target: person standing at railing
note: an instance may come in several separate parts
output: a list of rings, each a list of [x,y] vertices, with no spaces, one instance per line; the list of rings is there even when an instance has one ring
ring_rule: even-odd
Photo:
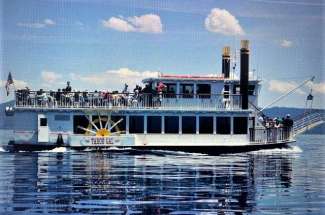
[[[79,100],[80,102],[79,104],[82,108],[84,106],[87,101],[87,91],[82,91],[84,92],[80,92],[79,95]]]
[[[26,86],[25,89],[20,90],[16,91],[20,94],[17,95],[19,95],[18,97],[18,101],[22,102],[23,105],[29,105],[31,104],[30,93],[30,88],[29,90],[28,86]]]
[[[65,92],[70,93],[72,90],[70,83],[70,81],[67,81],[67,85],[65,89]]]
[[[143,89],[142,90],[141,95],[142,93],[141,97],[143,97],[143,106],[146,107],[152,107],[153,94],[152,85],[148,83],[147,83]]]
[[[128,89],[128,85],[125,83],[124,85],[124,89],[122,91],[123,94],[128,94],[129,93]]]
[[[289,139],[290,138],[290,134],[293,126],[293,121],[290,116],[290,114],[287,114],[285,119],[283,121],[283,127],[284,137],[285,139]]]
[[[272,126],[271,125],[272,133],[272,139],[273,143],[276,143],[277,141],[278,133],[278,129],[280,126],[280,121],[278,117],[275,117],[272,122],[271,124]]]
[[[262,113],[258,118],[258,120],[261,125],[265,126],[266,122],[265,121],[265,115]]]
[[[134,93],[138,93],[142,91],[142,87],[138,85],[137,84],[133,91]]]
[[[44,105],[42,104],[43,100],[42,97],[43,99],[43,89],[41,89],[36,92],[37,105],[42,106],[40,105]]]
[[[56,105],[62,106],[61,105],[61,89],[58,89],[56,93],[55,92],[55,97],[56,103],[55,101]]]
[[[161,106],[162,101],[163,97],[163,92],[165,92],[167,88],[167,87],[163,82],[159,82],[158,87],[157,85],[157,90],[159,97],[158,101],[158,105]]]
[[[74,91],[74,105],[77,105],[78,106],[80,102],[80,91],[76,91],[75,93]]]

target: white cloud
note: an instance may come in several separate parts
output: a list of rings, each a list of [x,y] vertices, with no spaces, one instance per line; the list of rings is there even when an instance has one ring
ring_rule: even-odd
[[[112,17],[108,20],[103,20],[102,22],[103,26],[107,28],[111,28],[118,31],[126,32],[130,32],[135,31],[135,28],[130,24],[126,21],[122,19],[114,17]]]
[[[290,82],[286,81],[274,80],[270,80],[268,90],[273,92],[282,93],[286,93],[291,90],[299,86],[298,85],[296,82],[292,81]],[[300,94],[305,94],[305,92],[298,88],[296,92]]]
[[[14,79],[13,81],[14,81],[15,88],[17,89],[21,89],[27,87],[27,86],[30,87],[30,86],[27,82],[22,80],[18,80]]]
[[[313,91],[313,92],[321,94],[324,94],[325,96],[325,82],[320,82],[322,83],[314,83],[312,87]]]
[[[284,39],[280,41],[280,46],[285,48],[289,48],[293,46],[293,42],[285,39]]]
[[[55,72],[45,70],[41,72],[42,84],[42,86],[47,87],[53,87],[53,86],[58,84],[62,84],[61,78],[62,80],[62,75]]]
[[[56,25],[56,22],[51,19],[44,19],[43,21],[39,22],[27,23],[21,22],[17,23],[17,26],[21,27],[32,28],[43,28],[52,26]]]
[[[162,33],[163,31],[163,26],[161,20],[159,16],[154,14],[144,14],[146,15],[130,17],[125,18],[121,17],[112,17],[107,20],[102,20],[102,24],[104,27],[113,29],[118,31],[127,32],[135,32],[156,33]]]
[[[220,33],[220,34],[232,36],[235,35],[244,35],[245,33],[243,29],[240,25],[238,20],[231,13],[224,9],[217,8],[213,8],[210,12],[210,14],[206,17],[205,22],[205,28],[209,31],[216,33]]]
[[[30,87],[30,85],[25,81],[21,80],[13,79],[14,85],[16,89],[21,89],[27,87],[27,86]],[[7,81],[3,80],[1,80],[0,85],[1,88],[4,88],[6,84]]]
[[[157,77],[159,72],[153,71],[140,71],[132,70],[128,68],[121,68],[116,70],[108,70],[104,72],[100,73],[93,73],[85,75],[75,74],[77,73],[71,73],[70,76],[73,81],[82,82],[84,83],[82,85],[84,89],[93,90],[97,89],[98,90],[104,90],[102,89],[111,90],[122,90],[124,83],[128,84],[130,90],[134,88],[136,84],[141,84],[142,79],[152,77]]]
[[[293,81],[290,82],[286,81],[274,80],[270,80],[268,90],[274,92],[281,93],[285,93],[299,86],[300,83],[297,83]],[[304,95],[310,92],[310,88],[311,89],[313,90],[313,94],[321,94],[325,95],[325,82],[321,82],[317,83],[308,82],[307,84],[296,91],[298,93],[302,95]]]
[[[55,25],[56,24],[53,20],[49,19],[45,19],[43,22],[44,24],[48,26]]]

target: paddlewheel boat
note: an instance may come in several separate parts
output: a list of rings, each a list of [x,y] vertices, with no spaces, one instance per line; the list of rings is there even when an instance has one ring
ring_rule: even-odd
[[[224,47],[222,55],[222,74],[218,76],[160,75],[156,77],[144,79],[145,89],[140,92],[131,93],[127,92],[120,93],[96,92],[55,92],[15,90],[14,105],[6,107],[6,120],[11,121],[14,134],[9,144],[14,150],[36,150],[49,149],[60,146],[80,149],[91,148],[97,150],[117,148],[129,148],[143,150],[159,149],[198,152],[206,152],[216,154],[227,152],[249,151],[264,148],[281,147],[294,141],[291,130],[284,127],[267,127],[258,120],[260,113],[257,109],[260,86],[260,80],[249,80],[249,42],[245,39],[241,42],[240,59],[240,78],[230,77],[230,47]],[[164,84],[164,90],[158,92],[154,90],[160,84]]]

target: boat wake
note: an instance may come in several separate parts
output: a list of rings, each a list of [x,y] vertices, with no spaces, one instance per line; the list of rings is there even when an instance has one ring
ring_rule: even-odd
[[[78,150],[77,151],[86,152],[105,152],[129,154],[130,155],[143,155],[145,154],[161,156],[209,156],[209,154],[195,153],[179,151],[163,150],[139,150],[130,148],[126,148],[110,147],[110,148],[98,150],[90,149],[92,148],[87,148],[82,150]],[[262,150],[247,152],[250,154],[298,154],[302,152],[301,148],[297,146],[288,146],[288,147],[269,149],[260,149]],[[34,151],[34,152],[43,153],[64,153],[73,152],[77,150],[75,150],[70,148],[64,147],[56,147],[56,148],[49,150]],[[10,150],[5,147],[1,146],[0,147],[0,153],[3,152],[10,152]],[[28,152],[26,151],[18,151],[21,152]]]
[[[199,153],[189,152],[179,151],[163,150],[149,150],[146,152],[151,152],[153,154],[169,155],[182,156],[202,156],[207,155],[209,154]]]
[[[267,149],[261,149],[263,150],[253,151],[249,153],[258,154],[276,154],[274,153],[281,154],[297,154],[302,153],[302,149],[300,147],[296,146],[290,146],[281,148]]]
[[[57,147],[51,150],[43,151],[39,151],[42,152],[53,152],[57,153],[62,152],[67,152],[70,150],[65,147]]]
[[[7,151],[4,147],[0,147],[0,152],[7,152]]]

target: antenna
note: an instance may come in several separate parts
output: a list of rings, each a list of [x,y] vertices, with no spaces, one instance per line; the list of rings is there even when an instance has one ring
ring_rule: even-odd
[[[309,82],[313,82],[315,78],[315,76],[314,76],[310,78],[303,81],[303,82],[293,89],[282,95],[272,102],[261,109],[260,111],[262,111],[267,108],[271,106],[281,100],[285,97],[289,95],[306,84]]]
[[[237,50],[238,49],[234,48],[235,49],[233,59],[233,64],[232,71],[233,69],[232,74],[232,79],[235,79],[235,75],[237,63]]]

